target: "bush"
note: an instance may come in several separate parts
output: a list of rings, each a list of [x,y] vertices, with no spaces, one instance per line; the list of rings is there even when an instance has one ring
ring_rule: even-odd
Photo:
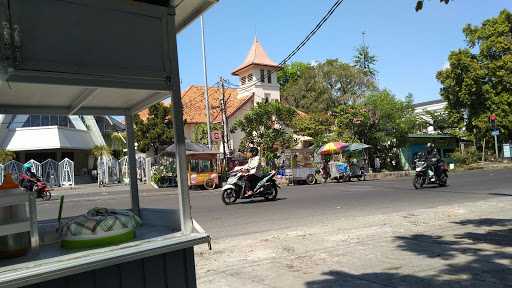
[[[466,149],[462,154],[460,150],[458,150],[452,154],[451,158],[454,160],[455,164],[462,165],[469,165],[478,162],[479,158],[479,154],[478,153],[474,148],[469,148],[471,149]]]
[[[0,164],[4,164],[14,159],[15,159],[16,156],[14,152],[3,149],[0,149]]]

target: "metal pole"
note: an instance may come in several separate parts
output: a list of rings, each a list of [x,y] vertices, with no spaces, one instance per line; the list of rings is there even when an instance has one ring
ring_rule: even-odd
[[[129,179],[131,195],[131,207],[134,213],[140,216],[140,209],[138,188],[137,169],[136,157],[135,144],[135,139],[133,121],[133,115],[129,114],[125,116],[127,133],[127,144],[129,175]]]
[[[175,21],[175,0],[171,0],[169,10],[169,22],[168,26],[169,44],[169,78],[169,86],[172,100],[173,110],[173,117],[176,149],[177,179],[178,183],[181,227],[181,231],[186,234],[193,233],[193,226],[191,212],[190,196],[188,189],[187,164],[183,117],[183,108],[181,96],[179,70],[176,34]]]
[[[498,146],[498,144],[497,135],[494,135],[495,145],[496,161],[500,160],[499,159]]]
[[[206,54],[205,43],[205,37],[204,22],[202,14],[200,18],[201,22],[201,26],[202,52],[203,65],[204,75],[204,90],[205,104],[205,108],[207,120],[207,128],[208,146],[210,150],[212,147],[211,131],[210,118],[209,100],[208,89],[207,66]]]
[[[225,98],[225,91],[224,80],[221,76],[220,82],[221,81],[222,102],[223,107],[222,112],[223,121],[225,138],[226,140],[227,149],[229,149],[229,137],[227,113],[227,108]]]

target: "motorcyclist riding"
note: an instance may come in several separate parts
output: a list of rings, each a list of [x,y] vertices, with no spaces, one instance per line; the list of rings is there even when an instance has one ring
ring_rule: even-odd
[[[436,148],[435,147],[432,143],[428,143],[427,146],[427,150],[425,155],[428,164],[434,173],[435,176],[438,176],[437,162],[439,159],[439,155]]]
[[[33,186],[37,183],[38,179],[37,175],[36,175],[32,169],[34,165],[30,162],[28,162],[24,164],[22,168],[22,172],[26,177],[22,183],[22,187],[30,191],[33,191]]]
[[[236,167],[235,170],[242,170],[245,175],[245,180],[248,185],[249,189],[245,195],[246,197],[251,196],[253,192],[261,178],[261,166],[260,162],[259,151],[257,147],[250,147],[249,149],[250,157],[246,165]]]

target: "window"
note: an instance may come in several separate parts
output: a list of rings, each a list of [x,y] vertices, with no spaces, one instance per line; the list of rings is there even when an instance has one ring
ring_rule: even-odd
[[[50,116],[48,115],[42,115],[41,118],[41,126],[50,126]]]
[[[59,126],[62,127],[66,127],[70,126],[68,124],[68,117],[66,116],[59,116]]]
[[[267,81],[270,85],[272,82],[272,72],[271,70],[267,70]]]
[[[50,115],[50,126],[58,126],[58,116],[54,115]]]
[[[264,102],[267,103],[269,102],[271,95],[270,93],[264,93]]]
[[[245,85],[246,83],[246,77],[244,76],[242,76],[240,81],[241,85]]]
[[[41,115],[31,115],[30,118],[30,127],[37,127],[41,126]]]
[[[265,82],[265,72],[262,68],[260,71],[260,82],[263,83]]]
[[[249,83],[253,81],[253,74],[251,73],[252,74],[248,74],[247,77],[247,82]]]

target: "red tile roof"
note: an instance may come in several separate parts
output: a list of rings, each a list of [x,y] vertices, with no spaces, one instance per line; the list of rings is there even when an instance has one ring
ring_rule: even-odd
[[[182,93],[183,112],[183,116],[185,123],[193,124],[200,123],[206,123],[205,103],[204,94],[204,86],[195,85],[191,85],[186,91]],[[225,88],[225,98],[227,109],[227,116],[230,117],[244,106],[248,102],[253,99],[253,95],[238,99],[238,89],[229,88]],[[209,87],[208,91],[210,107],[210,118],[212,123],[220,123],[222,120],[220,105],[221,94],[221,88],[217,87]],[[149,111],[146,109],[138,114],[144,121],[148,116]]]

